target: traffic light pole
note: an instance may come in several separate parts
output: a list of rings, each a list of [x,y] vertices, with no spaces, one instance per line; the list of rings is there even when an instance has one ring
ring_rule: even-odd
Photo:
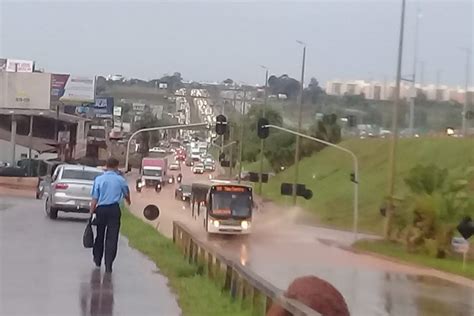
[[[170,129],[185,129],[201,127],[207,127],[210,125],[207,123],[192,123],[194,124],[180,125],[173,125],[156,127],[146,128],[141,129],[136,131],[132,134],[128,140],[127,145],[126,158],[125,162],[125,166],[128,172],[129,159],[130,149],[131,140],[137,135],[144,132],[163,130]]]
[[[358,159],[354,152],[344,147],[328,142],[324,140],[320,139],[289,129],[269,124],[261,127],[268,128],[272,128],[286,132],[303,138],[309,139],[314,141],[334,148],[349,154],[352,158],[353,162],[353,167],[354,177],[352,181],[354,184],[353,211],[353,227],[354,241],[358,240],[357,239],[358,231],[358,200],[359,190],[358,186],[359,184],[359,180]],[[293,194],[297,193],[294,190]]]
[[[244,127],[245,116],[246,104],[246,91],[244,88],[243,94],[242,109],[241,128],[240,133],[239,162],[239,166],[238,183],[241,183],[242,168],[243,152],[243,147]]]
[[[262,195],[262,178],[263,170],[264,150],[264,144],[265,140],[261,138],[260,145],[260,171],[258,189],[258,194]],[[265,85],[264,98],[264,102],[262,110],[262,117],[265,118],[266,116],[266,111],[268,95],[267,91],[268,87],[268,69],[264,68],[266,69],[265,76]]]

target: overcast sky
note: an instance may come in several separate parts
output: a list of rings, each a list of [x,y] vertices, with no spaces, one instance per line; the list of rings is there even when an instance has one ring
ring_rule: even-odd
[[[296,78],[300,77],[301,47],[296,40],[307,42],[307,81],[314,76],[322,83],[332,79],[366,79],[391,80],[395,76],[401,0],[336,0],[296,2],[264,1],[257,2],[247,1],[172,1],[44,1],[0,0],[0,57],[36,60],[38,66],[50,72],[92,75],[122,74],[128,77],[151,79],[180,70],[185,80],[220,81],[228,78],[253,84],[264,82],[264,70],[258,66],[263,64],[277,74],[286,73]],[[453,85],[464,85],[465,54],[460,47],[473,47],[474,11],[473,0],[426,0],[418,2],[423,14],[420,23],[419,59],[425,63],[424,82],[435,82],[437,70],[441,70],[441,82]],[[404,75],[412,74],[416,8],[417,0],[408,0],[404,57]]]

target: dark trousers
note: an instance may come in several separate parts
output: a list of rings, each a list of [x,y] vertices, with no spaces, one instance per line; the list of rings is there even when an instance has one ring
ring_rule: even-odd
[[[121,211],[118,204],[108,205],[98,206],[96,210],[97,232],[93,248],[93,255],[95,263],[101,263],[104,253],[105,252],[105,266],[111,269],[117,253],[117,247],[120,227]],[[105,251],[104,251],[104,239],[105,241]]]

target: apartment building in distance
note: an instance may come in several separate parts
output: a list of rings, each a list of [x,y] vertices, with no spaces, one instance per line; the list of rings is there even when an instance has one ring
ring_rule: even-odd
[[[339,80],[334,80],[326,82],[325,90],[328,95],[342,96],[347,95],[357,95],[364,94],[365,98],[371,100],[394,100],[396,83],[387,83],[375,81],[355,80],[349,80],[345,81]],[[414,90],[410,83],[402,82],[400,93],[401,99],[407,99],[412,97],[419,92],[423,92],[426,96],[428,100],[437,101],[455,101],[459,103],[464,103],[466,95],[465,89],[458,87],[451,87],[444,85],[439,85],[439,86],[432,84],[422,86],[417,84]],[[474,87],[470,87],[467,94],[468,100],[470,104],[474,104]]]

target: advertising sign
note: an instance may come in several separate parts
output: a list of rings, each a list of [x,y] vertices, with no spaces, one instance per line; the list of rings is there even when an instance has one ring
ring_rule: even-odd
[[[116,116],[120,117],[122,114],[122,107],[118,106],[116,106],[115,108],[114,106],[113,115]]]
[[[134,112],[144,112],[145,108],[145,104],[141,103],[133,103],[132,106]]]
[[[78,103],[90,103],[94,102],[95,92],[95,78],[91,77],[82,77],[65,74],[51,74],[51,102],[54,103],[59,101],[63,102]]]
[[[0,73],[0,108],[33,109],[50,109],[50,95],[49,91],[51,75],[50,74],[40,73],[14,73],[5,71]]]
[[[26,72],[30,73],[34,71],[34,63],[33,61],[23,60],[11,59],[7,59],[6,67],[6,71],[11,72]]]
[[[98,118],[111,119],[113,118],[114,110],[114,98],[112,97],[97,97],[95,102],[91,107],[89,114],[94,118]]]

